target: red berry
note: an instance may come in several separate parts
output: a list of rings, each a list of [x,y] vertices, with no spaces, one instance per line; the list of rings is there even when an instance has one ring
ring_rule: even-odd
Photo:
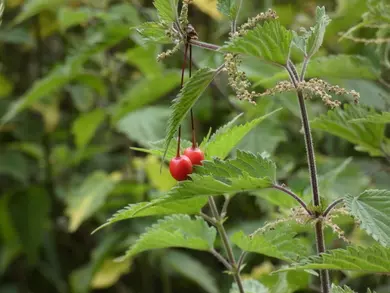
[[[190,148],[185,149],[184,154],[186,156],[190,159],[193,165],[202,165],[202,161],[205,159],[204,154],[202,150],[198,148],[188,147]]]
[[[183,155],[182,156],[173,158],[171,159],[169,167],[170,167],[170,172],[173,178],[174,178],[179,181],[183,181],[183,180],[187,179],[188,175],[192,173],[192,165],[191,161],[187,156]]]

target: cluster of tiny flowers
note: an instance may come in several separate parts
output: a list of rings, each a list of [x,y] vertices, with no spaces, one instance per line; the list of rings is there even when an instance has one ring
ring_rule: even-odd
[[[157,55],[157,61],[160,61],[166,58],[171,56],[180,50],[181,44],[184,42],[180,41],[176,43],[176,44],[172,49],[168,49],[168,50]]]
[[[350,240],[346,238],[345,233],[339,226],[332,221],[333,219],[334,218],[338,216],[339,215],[331,215],[324,220],[325,225],[331,228],[334,233],[338,235],[338,238],[344,241],[345,243],[350,244]]]
[[[267,12],[263,13],[263,12],[255,16],[256,17],[249,18],[247,22],[240,26],[236,32],[232,34],[232,37],[236,37],[245,35],[248,31],[256,26],[259,22],[271,19],[277,19],[278,17],[275,11],[271,9],[270,8]]]
[[[238,56],[229,53],[225,55],[225,65],[224,69],[228,74],[228,83],[235,92],[238,99],[243,100],[250,101],[248,102],[254,103],[253,98],[256,94],[254,91],[250,92],[248,90],[251,86],[250,82],[247,78],[245,73],[238,70],[238,67],[240,63]]]
[[[337,85],[332,85],[320,79],[314,78],[306,82],[299,82],[298,88],[305,92],[310,93],[305,97],[317,96],[321,97],[324,103],[329,107],[334,108],[340,106],[341,102],[337,100],[333,100],[330,93],[340,96],[341,95],[351,95],[354,100],[354,104],[358,104],[360,95],[354,90],[349,91]]]
[[[258,97],[267,96],[272,96],[276,94],[285,92],[294,91],[295,89],[294,85],[291,82],[287,81],[280,81],[282,82],[278,82],[274,88],[268,89],[262,93],[261,94],[257,94],[254,96]]]

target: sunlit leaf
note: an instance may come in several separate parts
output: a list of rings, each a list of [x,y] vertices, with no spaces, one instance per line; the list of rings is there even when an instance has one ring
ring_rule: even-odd
[[[236,0],[218,0],[217,3],[217,7],[219,11],[228,17],[229,17],[229,19],[233,20],[236,18],[237,10],[237,5]]]
[[[19,24],[20,23],[35,15],[40,13],[40,12],[49,10],[50,11],[54,11],[63,4],[66,3],[66,0],[49,0],[51,1],[43,0],[29,0],[25,5],[24,3],[22,10],[13,21],[13,25]]]
[[[390,112],[384,112],[380,113],[375,113],[369,114],[365,117],[361,118],[358,118],[350,120],[350,122],[355,123],[367,122],[377,124],[385,124],[390,123]]]
[[[67,208],[65,212],[70,218],[69,229],[70,232],[74,232],[83,222],[94,214],[104,203],[107,196],[113,189],[115,185],[120,179],[120,175],[115,173],[108,175],[101,171],[96,171],[88,176],[79,187],[72,192],[67,198],[68,204]]]
[[[169,44],[172,42],[165,32],[166,28],[159,23],[153,22],[146,22],[132,29],[137,31],[139,35],[141,35],[143,44],[144,43],[150,43],[165,44]]]
[[[82,148],[87,145],[94,135],[96,131],[105,118],[105,113],[103,109],[98,108],[90,112],[80,115],[74,122],[72,126],[72,132],[75,137],[75,142],[77,147]]]
[[[154,0],[153,4],[156,8],[160,19],[165,22],[170,23],[174,22],[179,19],[178,18],[177,9],[178,11],[178,0]]]
[[[239,53],[256,57],[281,65],[286,65],[289,54],[291,42],[293,37],[291,32],[281,25],[279,21],[275,20],[276,21],[267,21],[262,25],[258,24],[255,28],[243,36],[234,38],[221,48],[221,51],[228,52]]]

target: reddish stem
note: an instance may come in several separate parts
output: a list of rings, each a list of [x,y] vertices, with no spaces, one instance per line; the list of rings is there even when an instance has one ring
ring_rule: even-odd
[[[191,116],[191,120],[192,136],[192,148],[195,149],[196,147],[196,137],[194,121],[193,111],[192,107],[190,111]],[[192,69],[192,47],[190,43],[189,48],[189,76],[191,79]]]
[[[181,81],[181,88],[183,88],[184,82],[184,74],[187,61],[188,43],[186,43],[185,46],[184,59],[182,64]],[[180,151],[181,133],[181,126],[179,126],[178,133],[178,139],[176,158],[180,157]]]

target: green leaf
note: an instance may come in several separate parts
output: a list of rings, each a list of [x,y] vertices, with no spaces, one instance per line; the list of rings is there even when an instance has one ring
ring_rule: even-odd
[[[301,271],[289,271],[276,274],[265,274],[260,277],[259,281],[270,289],[270,293],[292,293],[308,288],[310,281],[310,276],[307,272]]]
[[[102,289],[111,287],[115,285],[118,281],[122,275],[129,273],[130,268],[131,260],[129,260],[122,262],[118,262],[111,258],[108,258],[104,260],[99,269],[94,275],[91,281],[91,287],[95,289]]]
[[[358,220],[361,228],[362,228],[376,240],[385,246],[390,247],[390,191],[384,190],[367,190],[357,196],[347,195],[345,198],[345,202],[350,214],[354,216],[356,220]]]
[[[28,162],[24,156],[21,153],[13,151],[2,151],[0,154],[0,174],[10,176],[19,181],[25,184],[28,180],[29,173],[28,170]]]
[[[72,132],[75,137],[75,143],[78,148],[82,148],[86,146],[93,137],[96,131],[105,118],[105,113],[103,109],[98,108],[90,112],[85,113],[80,115],[74,122],[72,126]]]
[[[119,101],[115,107],[112,112],[112,120],[114,123],[118,121],[130,112],[138,109],[144,106],[154,102],[174,89],[180,82],[180,78],[177,72],[166,72],[162,75],[156,75],[144,78],[132,83],[129,89],[124,91],[124,93],[119,97]]]
[[[66,3],[66,0],[49,0],[51,1],[43,0],[29,0],[25,5],[24,3],[23,8],[22,10],[12,22],[12,26],[20,23],[38,14],[43,11],[54,11],[59,7],[65,3]]]
[[[209,227],[207,223],[200,217],[195,217],[195,219],[191,219],[188,215],[173,215],[166,217],[150,227],[142,234],[136,242],[126,253],[125,258],[133,256],[144,251],[172,247],[176,247],[207,251],[212,250],[216,236],[216,229],[213,227]]]
[[[158,53],[158,49],[156,45],[151,45],[146,46],[138,46],[127,51],[123,54],[118,54],[119,58],[124,60],[130,64],[137,67],[144,75],[148,77],[157,76],[161,77],[165,76],[163,73],[163,66],[161,62],[156,62],[156,57]]]
[[[164,154],[163,159],[165,159],[166,153],[168,148],[175,133],[179,127],[186,115],[194,105],[198,99],[212,81],[215,76],[217,72],[214,70],[206,67],[199,70],[185,83],[178,96],[173,102],[172,107],[172,113],[169,119],[165,139],[165,150]]]
[[[250,131],[262,122],[262,121],[282,109],[280,108],[268,114],[258,118],[252,120],[244,124],[233,126],[233,123],[230,123],[222,127],[215,132],[212,136],[209,141],[201,145],[201,149],[204,149],[206,159],[209,159],[213,157],[217,157],[223,159],[228,155],[231,151]]]
[[[280,270],[278,271],[295,270],[320,269],[339,270],[356,271],[370,273],[389,273],[390,269],[390,248],[386,248],[377,244],[366,248],[350,246],[345,249],[337,249],[331,250],[318,256],[312,256],[290,266],[289,268]]]
[[[331,293],[357,293],[351,289],[347,286],[346,285],[342,287],[334,285],[335,284],[332,284]]]
[[[307,57],[310,58],[318,51],[322,44],[326,30],[326,26],[330,23],[330,19],[325,11],[325,7],[316,7],[316,24],[313,28],[312,26],[309,31],[305,31],[304,35],[301,37],[295,35],[293,44],[294,43],[298,48],[302,50]]]
[[[218,0],[217,3],[217,8],[220,12],[228,17],[229,17],[230,20],[234,20],[236,18],[237,12],[237,5],[236,0]]]
[[[216,281],[208,267],[203,264],[196,258],[182,252],[176,251],[169,251],[165,256],[164,254],[164,259],[175,272],[192,281],[196,283],[208,293],[217,293],[219,292]]]
[[[311,78],[315,77],[322,78],[358,79],[376,80],[378,77],[378,71],[369,59],[365,57],[357,55],[347,55],[342,54],[338,55],[321,56],[311,59],[306,71],[305,78]],[[277,82],[288,79],[288,73],[284,70],[268,78],[261,77],[255,84],[255,87],[260,85],[267,88],[275,86]],[[302,63],[297,66],[298,71],[302,71]]]
[[[69,231],[72,232],[76,231],[81,224],[87,219],[91,217],[94,213],[102,207],[108,194],[111,192],[121,177],[116,173],[109,175],[101,171],[95,171],[86,178],[78,188],[74,190],[67,197],[68,205],[65,213],[70,217],[69,226]]]
[[[14,86],[10,80],[5,76],[2,74],[0,74],[0,98],[6,97],[10,94],[11,94],[14,88]]]
[[[44,189],[35,187],[31,187],[26,191],[19,192],[12,195],[9,204],[10,215],[18,238],[23,250],[27,255],[28,261],[31,265],[39,260],[39,249],[42,243],[44,235],[48,227],[50,207],[50,198]],[[26,219],[28,219],[28,224],[26,223]]]
[[[66,84],[75,79],[81,74],[82,66],[89,58],[99,52],[103,51],[119,42],[128,36],[128,27],[117,25],[110,26],[95,34],[85,42],[85,44],[73,54],[69,55],[63,64],[55,68],[44,77],[34,82],[31,88],[14,103],[10,107],[7,112],[2,118],[3,125],[23,110],[43,98],[62,88]]]
[[[194,173],[190,175],[191,179],[180,182],[164,196],[153,201],[145,205],[133,213],[133,216],[140,212],[145,212],[147,209],[179,200],[225,194],[226,193],[233,193],[256,190],[271,187],[275,179],[276,166],[272,161],[265,159],[260,155],[256,155],[245,152],[237,151],[237,158],[224,161],[216,158],[212,161],[203,161],[203,165],[196,168]]]
[[[243,285],[244,291],[246,293],[269,293],[269,291],[267,287],[266,287],[258,281],[256,280],[250,279],[246,279],[242,281]],[[240,293],[240,291],[236,283],[233,283],[232,287],[229,292],[230,293]]]
[[[366,117],[354,119],[353,119],[348,122],[356,123],[367,122],[377,124],[385,124],[390,123],[390,112],[383,112],[381,113],[375,113],[367,115]]]
[[[98,10],[93,10],[88,8],[82,7],[78,9],[74,9],[69,7],[61,7],[58,12],[58,23],[60,28],[62,32],[64,32],[71,27],[86,23],[86,22],[97,14]]]
[[[361,107],[349,105],[345,105],[344,109],[337,109],[328,111],[327,115],[322,115],[311,122],[312,127],[315,129],[320,129],[347,140],[356,145],[355,149],[363,152],[367,152],[372,156],[383,156],[381,149],[381,144],[384,134],[384,125],[378,124],[360,122],[362,123],[350,123],[349,121],[353,119],[363,118],[373,112]]]
[[[149,208],[145,210],[145,207],[149,205],[155,201],[159,201],[159,198],[158,198],[151,202],[142,202],[134,204],[131,204],[115,213],[107,222],[96,229],[92,232],[94,233],[103,228],[116,222],[128,219],[139,217],[176,214],[180,213],[185,214],[195,214],[199,213],[201,209],[207,202],[207,198],[201,197],[193,197],[195,198],[183,199],[178,199],[174,201],[164,203],[164,202]]]
[[[257,253],[289,262],[297,261],[301,257],[305,256],[305,247],[297,237],[295,239],[296,233],[283,229],[271,230],[262,233],[258,233],[252,236],[248,236],[242,231],[237,232],[232,236],[231,241],[241,249],[245,251]]]
[[[157,10],[160,20],[161,20],[168,23],[172,23],[178,20],[178,16],[177,12],[178,6],[178,0],[155,0],[153,3]]]
[[[146,22],[142,24],[132,29],[132,30],[136,30],[141,37],[142,43],[147,44],[147,43],[168,44],[172,43],[172,42],[169,37],[165,34],[166,29],[161,23],[151,22]]]
[[[267,21],[262,25],[257,25],[254,29],[249,31],[248,33],[241,37],[235,37],[219,50],[226,52],[245,54],[248,55],[261,58],[261,59],[282,65],[286,65],[289,54],[291,42],[293,37],[292,32],[283,27],[278,20],[273,21]]]
[[[148,142],[160,140],[164,138],[165,125],[168,118],[172,111],[168,107],[160,106],[153,106],[151,107],[146,107],[130,113],[117,122],[115,127],[119,132],[123,133],[130,139],[142,145],[148,145]]]

